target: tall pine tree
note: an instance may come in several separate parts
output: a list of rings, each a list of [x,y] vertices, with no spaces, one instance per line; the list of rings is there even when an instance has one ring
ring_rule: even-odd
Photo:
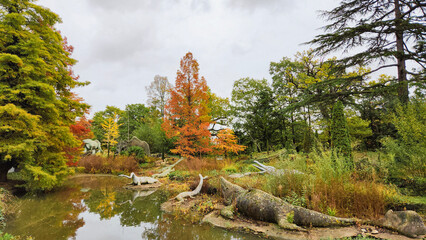
[[[379,65],[371,71],[373,72],[383,68],[396,67],[398,72],[398,95],[401,102],[406,103],[408,100],[408,83],[407,74],[414,75],[423,74],[422,80],[424,81],[424,72],[426,61],[419,50],[426,39],[426,26],[424,22],[426,18],[426,3],[422,1],[388,0],[342,0],[339,6],[329,11],[323,12],[323,16],[332,23],[323,27],[327,33],[317,36],[309,43],[318,46],[314,49],[317,53],[326,54],[341,49],[345,52],[353,52],[339,61],[346,67],[362,64],[368,64],[374,61],[378,61]],[[407,62],[412,62],[421,68],[411,72],[406,67]],[[419,78],[412,78],[415,80]]]

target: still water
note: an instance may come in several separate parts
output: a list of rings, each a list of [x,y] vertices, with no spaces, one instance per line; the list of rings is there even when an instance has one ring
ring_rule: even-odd
[[[169,198],[166,191],[142,191],[126,190],[122,187],[130,180],[112,176],[96,176],[82,175],[70,179],[64,187],[55,192],[47,194],[41,197],[25,196],[18,201],[16,215],[13,219],[8,219],[5,231],[14,235],[31,236],[36,240],[56,240],[69,239],[84,240],[151,239],[177,239],[181,240],[190,239],[215,239],[246,239],[250,240],[261,239],[253,235],[227,231],[222,229],[214,228],[207,225],[191,224],[181,220],[176,220],[172,217],[162,213],[159,206]]]

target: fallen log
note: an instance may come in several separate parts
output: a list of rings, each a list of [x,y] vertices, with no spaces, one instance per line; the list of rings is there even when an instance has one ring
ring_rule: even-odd
[[[228,205],[232,203],[239,212],[248,217],[258,220],[276,223],[282,228],[292,230],[307,231],[299,226],[327,227],[352,225],[356,223],[356,219],[341,218],[329,216],[321,213],[304,208],[292,205],[277,197],[257,189],[247,190],[237,185],[231,183],[222,177],[221,177],[220,181],[225,204]]]

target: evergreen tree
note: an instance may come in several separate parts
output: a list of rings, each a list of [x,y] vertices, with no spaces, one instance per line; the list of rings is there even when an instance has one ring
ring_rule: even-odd
[[[337,101],[333,107],[332,112],[331,136],[331,142],[333,150],[347,158],[348,167],[353,168],[353,163],[351,146],[349,134],[347,121],[344,113],[344,109],[343,105],[341,101]]]
[[[266,79],[258,80],[247,78],[243,78],[234,82],[232,94],[232,114],[234,118],[233,125],[236,130],[242,133],[241,139],[247,144],[254,145],[253,150],[258,151],[266,150],[269,151],[276,137],[274,133],[277,127],[277,123],[274,108],[274,103],[273,92]]]
[[[27,187],[31,189],[48,190],[61,183],[70,172],[67,168],[64,153],[66,147],[79,145],[68,128],[76,118],[83,115],[88,106],[73,97],[72,88],[86,84],[77,81],[77,77],[73,75],[71,67],[76,61],[70,57],[73,48],[67,45],[66,41],[54,27],[55,24],[60,22],[60,18],[48,9],[35,4],[30,0],[10,0],[8,1],[0,1],[0,114],[1,121],[0,138],[0,180],[7,180],[7,172],[10,166],[18,166],[23,169],[22,172],[27,181]]]
[[[303,143],[303,151],[306,153],[310,152],[312,149],[314,145],[314,136],[311,128],[309,127],[307,127],[304,134]]]
[[[422,45],[426,37],[426,25],[423,23],[426,18],[426,5],[424,1],[386,0],[342,0],[339,6],[330,11],[324,11],[323,16],[332,23],[323,27],[327,33],[318,36],[313,40],[308,43],[317,45],[316,52],[322,54],[327,54],[342,48],[346,52],[356,52],[340,60],[345,67],[371,63],[378,60],[380,64],[377,68],[370,71],[373,72],[383,68],[396,67],[398,71],[398,95],[401,102],[406,103],[408,100],[408,85],[407,74],[416,75],[420,73],[424,70],[426,63],[422,50]],[[419,71],[409,72],[406,66],[407,60],[420,66]],[[383,64],[386,62],[390,64]]]

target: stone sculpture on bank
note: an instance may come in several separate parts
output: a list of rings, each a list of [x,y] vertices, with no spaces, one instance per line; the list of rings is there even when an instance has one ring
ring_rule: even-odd
[[[118,176],[129,178],[132,179],[132,184],[137,185],[146,184],[150,184],[158,182],[158,179],[157,179],[150,177],[143,176],[139,177],[137,176],[132,172],[129,176],[122,174]]]
[[[134,136],[128,141],[121,141],[117,144],[116,151],[118,155],[120,152],[125,150],[130,147],[135,146],[142,147],[140,148],[144,149],[146,155],[149,156],[150,156],[150,148],[148,143],[144,141],[141,140],[135,136]]]
[[[98,152],[102,152],[101,143],[97,140],[88,139],[84,139],[83,141],[84,145],[84,153],[87,154],[93,154],[93,155],[97,153]]]
[[[207,178],[207,176],[204,177],[200,174],[199,173],[200,181],[197,187],[192,191],[187,192],[183,192],[177,195],[175,198],[176,199],[180,202],[183,202],[184,200],[184,198],[188,197],[192,198],[196,195],[200,193],[203,184],[203,180]]]

